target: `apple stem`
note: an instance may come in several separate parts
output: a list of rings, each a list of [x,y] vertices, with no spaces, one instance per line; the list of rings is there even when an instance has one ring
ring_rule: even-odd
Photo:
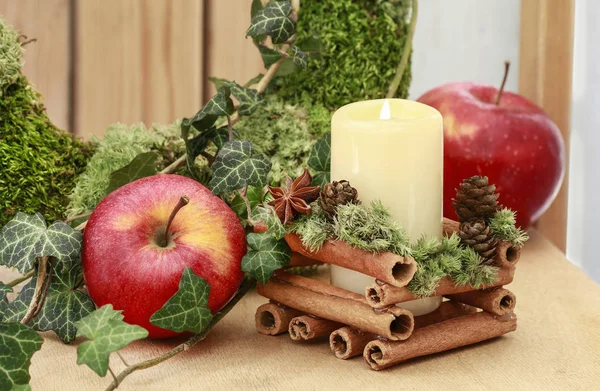
[[[168,245],[169,237],[169,231],[171,224],[179,210],[185,206],[189,203],[189,198],[185,195],[180,198],[180,199],[176,205],[173,209],[169,217],[165,230],[164,236],[163,247],[165,247]]]
[[[495,105],[499,105],[500,100],[504,90],[505,84],[507,80],[508,75],[510,66],[510,61],[506,60],[508,61],[505,61],[505,69],[503,79],[499,90],[495,101]]]

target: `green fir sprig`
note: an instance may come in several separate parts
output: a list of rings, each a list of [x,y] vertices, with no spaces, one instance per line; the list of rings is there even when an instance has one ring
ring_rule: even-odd
[[[529,238],[526,232],[516,226],[516,213],[508,208],[504,208],[496,213],[490,220],[489,225],[492,230],[492,235],[499,240],[510,242],[513,246],[522,247]]]

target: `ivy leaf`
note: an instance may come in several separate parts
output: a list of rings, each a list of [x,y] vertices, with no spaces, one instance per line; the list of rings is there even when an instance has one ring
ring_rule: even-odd
[[[217,90],[221,89],[223,86],[227,86],[228,83],[230,83],[230,81],[225,79],[214,77],[209,77],[208,80],[214,84],[216,89]]]
[[[77,331],[75,324],[77,321],[93,312],[96,308],[94,303],[88,295],[75,289],[78,284],[82,281],[82,275],[81,264],[76,264],[64,273],[57,271],[51,276],[51,280],[47,295],[42,308],[32,321],[32,326],[35,330],[42,331],[54,331],[61,339],[65,343],[69,343],[75,339]]]
[[[244,87],[248,88],[249,87],[260,82],[260,81],[264,76],[265,75],[261,73],[249,80],[244,84]]]
[[[273,207],[269,206],[260,206],[255,209],[253,216],[253,220],[261,221],[269,227],[267,232],[273,236],[277,240],[281,239],[285,236],[287,232],[282,222],[276,215]]]
[[[331,133],[327,132],[323,137],[314,144],[309,155],[308,166],[312,170],[313,178],[313,185],[322,187],[326,184],[330,182],[330,170],[331,148]]]
[[[225,143],[219,152],[212,167],[213,169],[213,177],[210,182],[213,193],[218,195],[227,192],[242,188],[248,185],[263,187],[266,182],[271,166],[270,161],[263,155],[254,155],[252,144],[246,140],[233,140]]]
[[[301,49],[303,52],[310,53],[311,55],[319,53],[323,51],[324,47],[321,41],[316,37],[308,37],[310,38],[303,39],[301,43],[297,44]]]
[[[293,45],[291,48],[291,55],[293,56],[293,60],[295,64],[299,67],[303,69],[307,69],[307,64],[308,56],[297,46]]]
[[[249,186],[246,196],[248,198],[252,210],[258,205],[263,202],[263,188],[258,187],[254,186]],[[247,208],[245,202],[239,194],[236,194],[232,201],[229,204],[231,208],[239,217],[243,219],[247,219]]]
[[[277,77],[284,77],[292,74],[299,70],[292,58],[286,58],[282,63],[279,69],[276,74]]]
[[[218,129],[217,129],[216,133],[212,140],[219,151],[223,146],[229,139],[229,133],[227,125],[222,127]],[[233,128],[233,135],[237,137],[237,132]]]
[[[3,321],[5,314],[6,309],[7,311],[8,305],[7,294],[12,292],[13,291],[12,287],[8,285],[1,282],[0,283],[0,322]]]
[[[178,291],[156,312],[151,316],[150,321],[153,325],[176,332],[182,332],[187,331],[197,334],[204,330],[212,319],[212,314],[208,306],[208,299],[210,291],[210,286],[205,280],[194,273],[191,268],[185,268],[181,277]]]
[[[106,194],[110,193],[120,187],[136,180],[153,175],[157,173],[156,163],[159,157],[159,155],[155,152],[146,152],[137,155],[129,164],[116,171],[111,173],[109,179],[109,183],[106,190]]]
[[[42,256],[49,256],[57,258],[65,266],[72,264],[81,251],[82,233],[73,229],[67,224],[61,221],[57,221],[47,228],[45,221],[41,214],[29,215],[20,212],[1,229],[0,236],[0,265],[16,268],[20,273],[25,273],[33,268],[35,259]]]
[[[253,114],[256,110],[258,106],[264,102],[263,96],[259,94],[257,90],[253,89],[245,88],[235,83],[230,84],[231,91],[235,98],[239,101],[240,105],[237,113],[241,116],[247,116]]]
[[[223,115],[228,116],[234,113],[234,104],[230,97],[231,93],[230,89],[227,85],[223,85],[218,91],[196,115],[191,118],[187,118],[182,121],[182,138],[187,141],[190,128],[193,127],[201,132],[211,128],[219,117]]]
[[[3,312],[3,322],[20,322],[26,314],[29,304],[32,300],[35,288],[36,279],[35,275],[27,284],[23,286],[17,297],[8,304]]]
[[[243,271],[255,278],[259,283],[263,284],[267,283],[272,276],[273,272],[289,264],[291,257],[291,250],[285,241],[276,239],[268,232],[262,233],[251,233],[247,235],[247,243],[251,250],[243,257],[241,265]]]
[[[273,44],[283,43],[289,40],[295,32],[295,23],[287,16],[292,12],[292,7],[289,1],[279,1],[275,2],[271,1],[262,10],[258,11],[255,16],[251,18],[251,24],[245,36],[257,36],[263,34],[271,36]]]
[[[83,336],[87,338],[88,340],[80,344],[77,350],[77,363],[86,365],[100,376],[105,376],[107,372],[110,353],[117,351],[123,348],[133,341],[148,337],[148,332],[143,327],[128,324],[123,321],[123,316],[120,311],[115,311],[111,304],[107,304],[78,321],[75,324],[78,329],[77,333],[77,337]]]
[[[0,389],[5,390],[11,390],[28,384],[30,379],[29,368],[33,354],[41,348],[43,341],[42,337],[36,332],[30,328],[20,323],[0,323],[0,355]]]
[[[265,68],[267,68],[281,59],[281,54],[274,50],[266,46],[259,44],[257,46],[260,54],[262,58]]]
[[[253,0],[251,6],[251,18],[255,16],[256,16],[256,14],[264,8],[262,2],[262,0]]]

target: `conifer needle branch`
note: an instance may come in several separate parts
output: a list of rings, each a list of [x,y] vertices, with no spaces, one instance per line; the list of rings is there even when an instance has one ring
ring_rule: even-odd
[[[409,27],[402,56],[397,68],[395,76],[391,84],[390,84],[386,98],[390,99],[396,96],[396,94],[404,74],[412,49],[412,43],[414,35],[418,13],[418,0],[412,0],[411,18]]]
[[[38,263],[37,273],[36,276],[37,278],[32,299],[29,305],[26,313],[20,323],[23,324],[27,324],[33,317],[35,313],[42,295],[47,272],[48,257],[41,257]]]
[[[167,352],[154,358],[136,363],[129,366],[120,373],[106,389],[106,391],[114,391],[123,381],[127,376],[136,371],[152,367],[159,364],[180,353],[188,350],[200,341],[204,340],[212,328],[239,302],[243,296],[251,290],[256,284],[256,280],[244,280],[238,292],[233,298],[222,310],[215,314],[212,320],[205,330]]]

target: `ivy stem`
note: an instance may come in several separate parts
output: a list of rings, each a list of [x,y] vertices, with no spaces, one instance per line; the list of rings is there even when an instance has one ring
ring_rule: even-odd
[[[248,186],[245,186],[239,193],[241,198],[244,200],[246,207],[247,213],[247,217],[248,221],[251,225],[255,225],[253,220],[252,217],[252,210],[250,202],[247,196]]]
[[[499,105],[501,97],[503,93],[504,89],[507,79],[510,67],[510,61],[506,60],[508,61],[505,61],[505,69],[503,79],[495,101],[495,105]]]
[[[37,307],[32,316],[32,318],[36,317],[38,315],[42,308],[46,299],[49,289],[50,284],[52,279],[53,269],[53,267],[49,267],[45,284],[45,287],[41,296],[38,302]]]
[[[212,320],[205,330],[167,352],[156,357],[130,365],[120,373],[116,378],[106,389],[106,391],[112,391],[116,389],[118,385],[122,383],[125,378],[132,373],[138,370],[149,368],[159,364],[180,353],[188,350],[200,341],[204,340],[210,331],[242,298],[247,293],[256,285],[256,280],[252,279],[245,279],[236,295],[230,301],[222,310],[215,314]]]
[[[202,156],[208,161],[209,166],[211,166],[214,162],[215,158],[216,157],[211,154],[205,151],[203,151],[199,154]]]
[[[233,126],[231,116],[227,115],[228,136],[230,142],[233,138]]]
[[[180,210],[189,203],[189,199],[187,196],[183,195],[173,209],[168,219],[164,234],[163,242],[161,243],[162,247],[166,247],[168,245],[169,239],[169,230],[172,223],[175,217]]]
[[[65,219],[64,222],[67,223],[73,222],[73,221],[85,218],[89,218],[91,216],[92,212],[87,212],[89,213],[86,213],[74,216],[70,218]]]
[[[34,270],[32,269],[24,275],[12,281],[7,284],[8,285],[11,287],[14,287],[19,284],[29,279],[33,276],[34,272]]]
[[[46,277],[47,271],[47,266],[49,257],[45,256],[46,257],[41,257],[38,263],[37,273],[36,276],[37,278],[32,299],[29,305],[26,313],[20,323],[22,324],[26,324],[33,318],[41,296],[42,296],[43,288]]]
[[[415,30],[418,13],[418,0],[412,0],[411,19],[401,59],[399,63],[393,80],[389,87],[386,98],[390,99],[395,97],[407,66],[412,49],[412,42]]]

